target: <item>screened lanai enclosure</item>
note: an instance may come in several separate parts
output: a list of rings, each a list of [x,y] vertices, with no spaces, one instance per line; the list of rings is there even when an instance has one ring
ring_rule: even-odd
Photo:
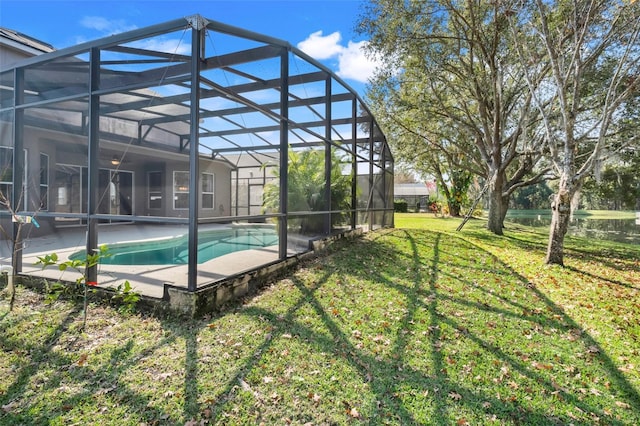
[[[311,242],[348,231],[393,226],[393,159],[383,133],[359,96],[327,68],[284,41],[236,28],[196,15],[25,59],[0,72],[0,190],[2,237],[1,265],[11,265],[21,274],[74,281],[74,277],[34,265],[38,257],[55,252],[60,260],[81,259],[105,245],[107,256],[86,272],[87,281],[113,287],[127,279],[139,293],[162,298],[164,286],[177,286],[193,292],[216,282],[309,251]]]

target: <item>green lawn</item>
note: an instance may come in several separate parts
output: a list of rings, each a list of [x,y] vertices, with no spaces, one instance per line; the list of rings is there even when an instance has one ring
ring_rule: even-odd
[[[567,239],[565,268],[543,265],[547,234],[510,223],[503,238],[486,233],[482,220],[471,220],[461,232],[454,231],[460,220],[435,218],[429,214],[396,215],[396,229],[376,231],[354,241],[342,241],[332,247],[327,256],[305,263],[296,273],[216,317],[188,320],[139,314],[122,316],[108,306],[91,306],[85,332],[79,305],[61,301],[46,306],[41,295],[20,287],[14,312],[8,313],[6,299],[0,303],[0,425],[73,424],[126,425],[221,424],[372,425],[587,424],[640,425],[640,247],[571,238]]]

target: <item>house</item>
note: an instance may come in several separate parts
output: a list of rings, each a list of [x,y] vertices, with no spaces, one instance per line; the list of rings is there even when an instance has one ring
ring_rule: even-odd
[[[54,277],[32,265],[39,255],[52,252],[78,258],[106,243],[114,253],[113,259],[87,271],[85,278],[109,287],[128,279],[139,292],[167,299],[168,289],[193,293],[240,274],[294,257],[309,250],[315,240],[350,231],[393,226],[393,157],[382,131],[360,97],[330,70],[286,42],[195,15],[58,50],[42,42],[3,28],[0,34],[0,171],[0,194],[5,194],[0,223],[5,231],[0,263],[11,262],[23,275]],[[287,198],[299,196],[289,180],[289,155],[313,152],[324,178],[305,203],[292,205]],[[330,190],[338,177],[348,185],[339,204]],[[310,234],[303,224],[312,218],[323,225]],[[265,190],[277,197],[265,203]]]
[[[56,50],[49,44],[26,35],[7,28],[0,27],[0,57],[0,62],[3,68],[10,66],[23,59],[42,54]]]
[[[430,195],[434,194],[435,187],[430,187],[428,183],[398,183],[394,185],[394,198],[396,201],[403,200],[407,202],[409,209],[426,209],[429,203]]]

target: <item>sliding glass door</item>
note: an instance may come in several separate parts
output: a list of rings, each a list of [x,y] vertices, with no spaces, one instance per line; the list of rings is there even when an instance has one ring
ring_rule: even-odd
[[[117,170],[99,169],[99,194],[98,213],[102,214],[123,215],[133,215],[133,173],[125,171]]]

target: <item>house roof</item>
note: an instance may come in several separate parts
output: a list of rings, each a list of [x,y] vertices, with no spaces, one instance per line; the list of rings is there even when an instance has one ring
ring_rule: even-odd
[[[409,196],[425,196],[429,195],[429,191],[425,183],[407,183],[403,184],[394,184],[394,197]]]
[[[55,49],[53,46],[40,40],[8,28],[0,27],[0,37],[14,42],[19,44],[28,48],[34,49],[42,53],[46,53],[54,51]]]

